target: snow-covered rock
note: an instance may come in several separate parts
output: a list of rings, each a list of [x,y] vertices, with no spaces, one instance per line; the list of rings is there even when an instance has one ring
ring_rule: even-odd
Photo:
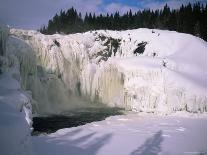
[[[28,52],[32,60],[28,59],[28,62],[22,63],[27,72],[24,81],[25,88],[31,90],[34,98],[37,102],[36,106],[38,112],[42,112],[51,111],[58,108],[66,110],[71,107],[70,105],[79,103],[78,97],[93,102],[100,102],[109,105],[123,107],[130,110],[150,112],[162,112],[167,113],[176,111],[202,112],[207,111],[207,64],[205,59],[207,55],[207,43],[204,41],[191,35],[168,31],[142,29],[123,31],[102,31],[104,30],[68,35],[43,35],[38,32],[13,29],[10,32],[12,35],[8,44],[9,51],[13,54],[17,46],[12,40],[19,40],[19,44],[23,42],[27,48],[19,46],[18,51],[28,48]],[[36,68],[35,74],[29,74],[28,70],[33,70],[32,67]],[[74,100],[70,100],[72,96],[78,96]],[[26,61],[23,57],[22,62]]]

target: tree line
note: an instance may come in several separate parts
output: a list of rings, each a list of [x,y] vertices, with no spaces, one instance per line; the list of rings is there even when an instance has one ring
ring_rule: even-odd
[[[122,30],[142,28],[159,29],[163,29],[172,30],[180,32],[192,34],[201,38],[207,41],[207,3],[205,6],[198,2],[194,4],[190,3],[186,5],[182,5],[179,9],[172,9],[166,4],[163,9],[151,10],[150,9],[140,10],[134,13],[130,10],[122,15],[118,12],[110,14],[109,13],[105,14],[98,14],[86,13],[84,17],[79,13],[73,7],[65,11],[61,10],[59,14],[55,14],[55,16],[49,21],[47,26],[40,27],[40,32],[44,34],[64,33],[65,34],[84,32],[91,30],[107,29],[110,30]]]

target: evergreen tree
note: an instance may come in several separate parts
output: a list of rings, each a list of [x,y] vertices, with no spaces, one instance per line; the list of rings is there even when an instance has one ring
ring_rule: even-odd
[[[88,13],[86,11],[85,17],[82,17],[81,13],[78,13],[73,7],[65,11],[61,10],[59,14],[55,14],[55,16],[48,22],[47,26],[43,26],[40,28],[40,32],[45,34],[64,33],[68,34],[72,33],[83,32],[91,30],[105,29],[116,30],[124,30],[128,29],[141,28],[145,27],[145,28],[174,30],[180,32],[188,33],[193,34],[207,40],[207,4],[202,6],[199,2],[192,5],[190,3],[185,6],[183,5],[178,9],[174,10],[174,9],[171,10],[169,6],[166,4],[163,9],[153,11],[149,9],[140,11],[140,10],[133,14],[131,10],[121,15],[117,12],[109,15],[108,12],[106,15],[100,14],[99,15]]]
[[[194,26],[194,35],[198,37],[200,37],[200,22],[198,20]]]

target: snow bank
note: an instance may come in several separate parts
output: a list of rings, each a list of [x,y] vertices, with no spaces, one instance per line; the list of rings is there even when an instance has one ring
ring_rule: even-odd
[[[27,155],[32,154],[32,148],[30,134],[31,134],[31,130],[30,128],[32,124],[31,119],[31,107],[29,95],[24,92],[21,91],[20,87],[19,82],[15,80],[12,78],[12,74],[6,73],[2,75],[0,75],[0,109],[0,137],[1,135],[0,145],[1,153],[4,154],[11,155],[16,154]]]
[[[42,70],[37,72],[37,76],[30,76],[39,79],[43,78],[45,80],[39,80],[38,84],[40,88],[35,87],[34,82],[27,82],[27,89],[32,90],[34,99],[38,101],[37,105],[42,113],[49,111],[51,107],[64,107],[65,110],[80,102],[77,98],[87,99],[88,101],[104,103],[108,105],[123,107],[130,110],[150,112],[162,112],[167,113],[176,111],[202,112],[207,111],[207,69],[207,64],[205,61],[207,46],[206,42],[190,35],[175,32],[158,30],[142,29],[123,31],[93,31],[80,34],[64,35],[43,35],[38,32],[12,29],[11,34],[25,43],[32,49],[32,53],[36,59],[36,67]],[[55,79],[57,82],[54,87],[48,87],[48,79]],[[39,93],[39,95],[34,95],[42,90],[50,94]],[[77,96],[74,100],[71,101],[71,96]],[[43,95],[45,100],[40,101]],[[50,81],[54,85],[54,80]],[[10,42],[9,46],[14,43]],[[41,71],[42,75],[38,75]],[[25,65],[30,67],[30,64]],[[54,92],[52,90],[59,90]],[[59,100],[54,99],[59,98]]]
[[[0,38],[1,57],[0,62],[1,66],[0,67],[1,71],[0,76],[0,138],[0,146],[1,154],[10,155],[18,154],[24,155],[28,155],[32,154],[32,147],[30,137],[32,121],[31,114],[32,116],[31,97],[29,92],[22,91],[20,84],[20,80],[17,75],[20,75],[19,70],[17,70],[15,64],[10,61],[11,56],[8,56],[6,45],[8,34],[8,30],[5,26],[0,26]]]

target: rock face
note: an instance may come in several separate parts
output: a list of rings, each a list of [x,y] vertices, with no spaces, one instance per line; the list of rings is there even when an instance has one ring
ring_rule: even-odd
[[[124,107],[129,110],[151,112],[162,112],[167,113],[176,111],[202,112],[207,111],[207,64],[205,59],[207,55],[207,43],[200,39],[190,35],[167,31],[155,30],[142,29],[118,32],[116,31],[94,31],[81,34],[63,35],[43,35],[35,31],[30,31],[11,29],[7,48],[10,54],[16,56],[19,62],[21,75],[21,84],[23,88],[32,92],[34,110],[39,113],[55,113],[80,106],[88,106],[87,102],[102,103],[112,106]]]

